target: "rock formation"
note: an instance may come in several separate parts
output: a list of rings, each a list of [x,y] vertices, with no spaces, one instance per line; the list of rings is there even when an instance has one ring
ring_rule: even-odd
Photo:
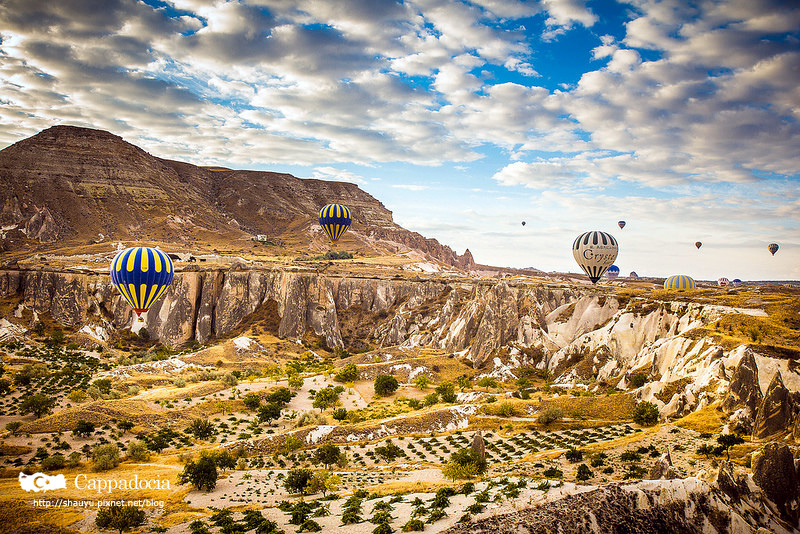
[[[733,413],[737,408],[744,407],[748,410],[751,417],[755,417],[759,406],[763,398],[759,385],[758,378],[758,368],[752,351],[748,350],[743,355],[731,378],[729,390],[722,403],[722,409],[727,413]]]
[[[485,460],[486,456],[484,439],[480,430],[478,430],[475,435],[471,446],[472,450],[476,453],[481,460]]]
[[[798,518],[800,518],[800,473],[798,473],[792,453],[788,446],[777,443],[768,443],[763,449],[753,454],[752,462],[753,479],[767,497],[775,503],[782,515],[790,521],[793,525],[798,526]]]
[[[783,433],[791,430],[790,425],[792,417],[792,406],[790,393],[783,383],[780,371],[777,370],[757,410],[752,437],[756,439],[765,439],[778,433]]]
[[[651,480],[668,479],[675,479],[683,477],[673,466],[669,451],[667,451],[661,455],[651,468],[647,479]]]
[[[697,479],[691,478],[661,481],[644,481],[637,483],[612,483],[593,490],[577,493],[566,485],[562,488],[550,490],[546,499],[526,509],[506,514],[497,514],[475,521],[459,524],[443,531],[447,534],[578,534],[625,533],[648,534],[695,534],[699,532],[710,534],[727,534],[733,532],[756,532],[761,528],[770,533],[788,534],[796,531],[769,511],[752,513],[752,509],[761,509],[760,503],[749,500],[741,503],[732,502],[726,493]],[[733,525],[742,530],[731,530]]]

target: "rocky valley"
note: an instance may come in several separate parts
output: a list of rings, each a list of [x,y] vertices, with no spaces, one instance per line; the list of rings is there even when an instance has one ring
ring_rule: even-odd
[[[1,151],[3,247],[0,275],[0,468],[0,515],[5,532],[98,532],[109,529],[176,534],[306,532],[599,532],[800,532],[800,288],[750,283],[727,288],[701,283],[697,291],[665,291],[659,280],[623,278],[591,285],[582,276],[491,268],[396,225],[382,204],[351,184],[312,181],[273,173],[203,168],[156,158],[106,132],[58,126]],[[174,261],[175,279],[139,320],[111,282],[108,265],[120,249],[136,242],[162,248]],[[354,253],[350,259],[330,258],[315,213],[331,197],[357,209],[352,229],[338,247]],[[111,500],[126,503],[126,515],[106,520]]]

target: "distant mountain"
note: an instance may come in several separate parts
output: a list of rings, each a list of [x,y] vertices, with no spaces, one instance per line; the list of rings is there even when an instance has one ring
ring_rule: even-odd
[[[460,256],[446,246],[404,229],[393,222],[391,213],[377,200],[354,184],[298,178],[288,174],[207,167],[158,158],[106,131],[69,126],[55,126],[0,151],[0,222],[4,231],[4,249],[22,241],[68,245],[104,241],[171,243],[189,248],[199,246],[249,247],[251,236],[264,235],[290,252],[318,252],[327,248],[327,241],[317,225],[317,213],[323,205],[334,202],[350,206],[354,219],[351,229],[340,242],[340,249],[375,254],[403,252],[412,249],[423,255],[457,267],[469,269],[475,266],[469,251]]]

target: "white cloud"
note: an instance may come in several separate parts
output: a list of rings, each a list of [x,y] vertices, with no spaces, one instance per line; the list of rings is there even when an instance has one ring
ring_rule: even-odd
[[[430,187],[421,185],[409,184],[391,184],[393,188],[403,189],[413,191],[421,191],[425,190],[430,189]]]

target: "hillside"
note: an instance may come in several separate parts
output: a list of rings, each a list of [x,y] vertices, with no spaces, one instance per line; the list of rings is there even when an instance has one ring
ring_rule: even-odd
[[[2,249],[14,257],[37,250],[50,250],[117,241],[172,245],[171,249],[198,251],[216,249],[229,252],[251,251],[253,235],[266,235],[273,244],[271,253],[317,253],[329,247],[316,221],[319,208],[334,201],[349,206],[354,214],[353,226],[340,243],[341,249],[373,256],[415,250],[419,254],[455,267],[471,268],[471,255],[459,256],[447,247],[394,224],[390,210],[355,184],[296,178],[290,175],[268,172],[206,168],[156,157],[108,132],[69,126],[55,126],[0,151],[0,178],[5,186],[0,192],[0,223],[4,228]],[[86,251],[101,250],[87,246]]]

